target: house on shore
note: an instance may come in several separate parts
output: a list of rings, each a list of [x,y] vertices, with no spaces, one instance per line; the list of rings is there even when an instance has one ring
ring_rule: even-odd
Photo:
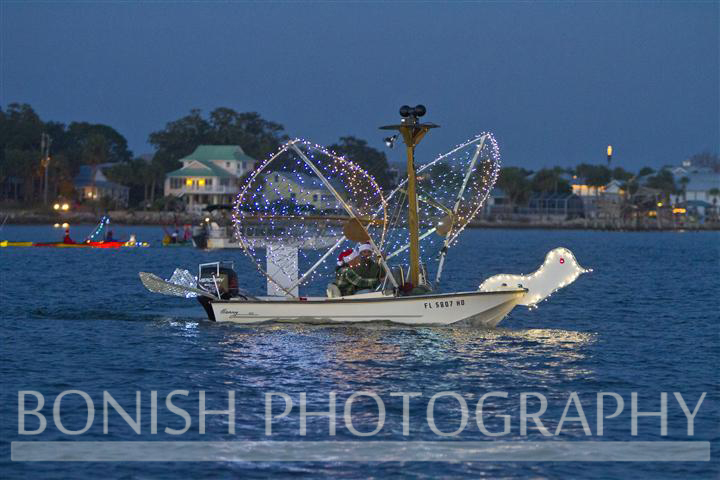
[[[720,172],[715,169],[705,166],[693,166],[690,161],[685,161],[682,166],[676,167],[671,169],[678,192],[670,196],[671,203],[676,207],[684,209],[688,215],[692,215],[702,221],[709,217],[718,218],[718,209],[720,202]]]
[[[166,176],[164,186],[164,195],[178,197],[184,200],[188,212],[199,213],[210,205],[232,204],[240,189],[240,181],[245,174],[254,169],[256,160],[246,154],[239,145],[200,145],[189,155],[181,159],[182,165],[180,169],[170,172]]]
[[[486,219],[526,219],[560,221],[584,217],[584,204],[582,199],[578,194],[563,192],[556,192],[532,193],[526,203],[522,205],[513,205],[505,192],[500,187],[496,187],[491,190],[484,207],[483,214]]]
[[[319,212],[330,210],[338,210],[342,208],[333,195],[325,186],[319,178],[297,172],[272,171],[265,174],[265,198],[270,202],[287,200],[298,206],[310,207]],[[333,187],[339,192],[344,192],[342,185],[337,184]]]
[[[676,186],[681,191],[671,196],[671,203],[678,204],[688,201],[698,201],[713,205],[720,203],[720,174],[707,167],[693,167],[689,165],[685,165],[671,169]]]
[[[102,169],[114,166],[115,164],[109,163],[93,166],[89,165],[82,165],[77,175],[75,176],[73,184],[78,196],[78,201],[100,201],[104,199],[112,201],[119,208],[124,208],[128,207],[129,193],[130,188],[108,180],[104,174]]]

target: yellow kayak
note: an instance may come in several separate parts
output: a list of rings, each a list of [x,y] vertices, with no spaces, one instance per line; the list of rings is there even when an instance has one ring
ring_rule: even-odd
[[[0,241],[0,247],[28,247],[33,246],[33,242],[12,242],[5,240],[4,241]]]

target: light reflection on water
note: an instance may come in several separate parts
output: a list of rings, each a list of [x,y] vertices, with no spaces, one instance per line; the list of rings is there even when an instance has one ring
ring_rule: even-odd
[[[448,381],[489,380],[501,374],[523,383],[534,382],[539,385],[594,375],[593,369],[581,365],[588,355],[587,347],[596,342],[597,334],[555,329],[530,329],[526,330],[451,328],[426,328],[416,329],[368,325],[360,326],[282,325],[256,327],[217,326],[224,331],[218,343],[226,366],[240,369],[247,368],[270,369],[281,366],[291,376],[312,375],[339,388],[348,388],[358,384],[382,384],[384,380],[396,380],[433,375]]]

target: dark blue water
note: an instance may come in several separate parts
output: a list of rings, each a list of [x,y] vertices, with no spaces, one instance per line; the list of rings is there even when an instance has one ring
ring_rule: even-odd
[[[0,370],[2,374],[2,461],[0,475],[4,478],[63,478],[104,476],[110,478],[211,478],[284,476],[383,477],[406,475],[425,478],[464,476],[476,477],[717,478],[720,431],[718,407],[720,352],[720,235],[716,233],[640,233],[513,230],[470,230],[451,254],[445,277],[447,289],[470,289],[492,274],[530,272],[540,264],[548,250],[560,245],[572,249],[581,265],[595,269],[533,310],[517,307],[498,329],[326,326],[246,326],[214,324],[205,320],[201,308],[193,301],[153,295],[143,289],[136,272],[151,271],[167,277],[177,265],[194,269],[199,262],[233,258],[246,287],[261,293],[265,284],[239,251],[205,252],[187,248],[163,248],[108,250],[17,248],[0,249],[2,340]],[[300,435],[298,414],[275,424],[272,440],[355,440],[341,421],[344,399],[359,390],[375,391],[385,401],[388,414],[385,427],[372,440],[441,440],[426,423],[425,408],[433,393],[455,391],[467,398],[471,415],[467,428],[454,440],[486,440],[474,422],[474,405],[482,394],[492,391],[508,391],[508,399],[493,398],[485,405],[489,412],[511,415],[511,433],[500,440],[544,440],[537,431],[519,435],[519,393],[540,392],[548,398],[548,409],[542,418],[547,428],[554,432],[571,391],[579,394],[593,435],[587,438],[578,422],[567,422],[557,440],[703,440],[712,442],[712,462],[611,463],[514,462],[296,463],[261,462],[173,463],[11,463],[9,442],[20,440],[265,440],[264,392],[285,391],[297,402],[300,392],[307,392],[311,411],[327,410],[328,392],[337,392],[339,419],[336,437],[328,437],[328,419],[311,418],[306,437]],[[52,403],[59,392],[72,389],[86,391],[99,409],[88,433],[75,437],[62,434],[52,422]],[[43,393],[48,427],[42,434],[30,437],[18,435],[18,392],[31,389]],[[133,416],[136,391],[142,391],[143,433],[138,435],[112,410],[107,434],[102,434],[102,390],[109,391]],[[206,435],[198,434],[198,391],[207,390],[209,408],[227,408],[227,390],[236,391],[236,435],[228,435],[226,417],[209,416]],[[641,410],[659,410],[661,392],[668,392],[668,433],[661,437],[658,417],[640,418],[638,436],[630,435],[630,392],[638,392]],[[627,403],[623,415],[605,422],[605,436],[596,436],[596,392],[618,392]],[[183,428],[183,420],[163,409],[165,395],[176,388],[190,391],[188,399],[175,402],[190,412],[193,424],[186,434],[176,438],[161,432],[166,427]],[[53,228],[4,226],[0,238],[12,240],[54,240],[60,235]],[[63,403],[63,421],[67,428],[82,429],[87,415],[83,400],[70,396]],[[459,426],[458,404],[447,398],[436,405],[435,419],[439,428],[448,432]],[[703,391],[708,394],[695,419],[695,435],[688,437],[686,420],[671,392],[680,392],[692,409]],[[374,429],[377,409],[372,401],[353,405],[353,423],[359,431]],[[411,400],[411,435],[402,437],[401,400],[388,396],[392,392],[422,392],[423,396]],[[152,390],[160,392],[159,435],[149,431],[149,395]],[[143,240],[157,241],[163,232],[153,227],[116,227],[116,236],[134,232]],[[496,417],[487,419],[488,430],[501,430],[502,422]],[[36,420],[28,416],[27,429],[37,428]]]

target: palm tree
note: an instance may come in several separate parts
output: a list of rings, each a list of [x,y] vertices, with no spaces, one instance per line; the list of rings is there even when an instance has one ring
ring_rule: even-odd
[[[91,190],[95,196],[94,200],[98,200],[95,190],[95,179],[98,168],[99,165],[105,163],[108,157],[108,143],[106,138],[99,134],[92,134],[86,138],[82,146],[81,158],[84,164],[91,166]]]
[[[719,189],[715,187],[708,191],[708,195],[712,196],[713,210],[716,217],[717,219],[718,213],[717,209],[718,195],[720,195],[720,189]]]

